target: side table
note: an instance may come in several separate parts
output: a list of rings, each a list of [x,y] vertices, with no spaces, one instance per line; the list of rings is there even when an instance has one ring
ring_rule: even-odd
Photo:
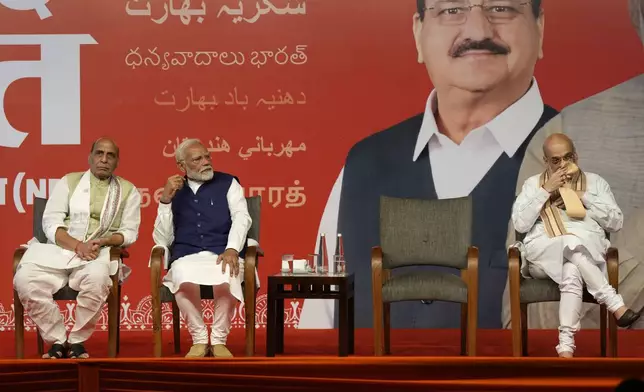
[[[267,326],[266,343],[267,357],[273,357],[284,352],[284,300],[290,298],[317,299],[334,299],[339,301],[339,356],[347,356],[354,353],[354,274],[336,275],[331,274],[327,275],[279,273],[268,277],[267,308]]]

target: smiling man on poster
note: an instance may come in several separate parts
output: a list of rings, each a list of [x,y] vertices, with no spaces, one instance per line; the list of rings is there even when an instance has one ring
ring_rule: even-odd
[[[433,199],[447,199],[471,195],[474,200],[473,244],[480,249],[480,282],[479,325],[484,328],[501,327],[501,301],[507,273],[505,242],[518,172],[527,145],[533,134],[558,112],[544,104],[534,74],[536,63],[543,55],[544,14],[539,0],[417,0],[417,11],[412,22],[419,63],[424,63],[435,89],[429,94],[425,112],[360,141],[350,150],[343,169],[331,193],[320,226],[320,232],[326,233],[332,251],[335,231],[343,234],[348,271],[356,274],[356,323],[359,328],[372,327],[370,248],[379,244],[379,196]],[[401,302],[392,307],[392,328],[453,328],[459,325],[460,307],[456,304],[415,302]],[[301,315],[299,328],[333,327],[332,303],[307,299]]]

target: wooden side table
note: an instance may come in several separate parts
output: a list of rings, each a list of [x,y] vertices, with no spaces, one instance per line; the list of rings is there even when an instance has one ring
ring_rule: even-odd
[[[277,274],[268,277],[267,308],[267,323],[266,346],[268,358],[284,352],[284,300],[288,298],[319,299],[334,299],[339,301],[339,356],[347,356],[354,353],[354,274],[338,275],[292,274]]]

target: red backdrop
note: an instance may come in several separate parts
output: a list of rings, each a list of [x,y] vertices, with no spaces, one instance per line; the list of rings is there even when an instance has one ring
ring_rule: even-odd
[[[424,66],[417,64],[412,32],[413,0],[383,0],[361,1],[333,0],[243,0],[243,20],[235,19],[240,9],[238,0],[204,0],[205,15],[200,1],[192,1],[190,22],[181,12],[182,0],[157,0],[144,1],[52,0],[46,5],[53,16],[41,20],[35,10],[15,10],[15,0],[0,0],[0,62],[41,59],[38,45],[10,45],[13,34],[89,34],[97,43],[80,47],[81,145],[46,145],[41,140],[41,82],[39,78],[20,79],[9,85],[4,98],[4,110],[11,126],[29,134],[19,147],[0,147],[0,213],[2,217],[0,259],[4,259],[4,273],[0,275],[0,329],[13,329],[11,259],[14,248],[32,237],[31,201],[33,192],[44,197],[49,190],[44,180],[87,169],[87,156],[91,141],[105,134],[116,139],[122,151],[118,174],[133,182],[145,194],[139,240],[131,249],[132,276],[123,288],[125,306],[122,323],[137,328],[149,327],[149,271],[147,267],[157,202],[153,193],[163,186],[167,177],[177,172],[172,154],[179,139],[197,137],[216,146],[224,141],[230,148],[212,152],[216,169],[238,175],[248,195],[263,190],[261,245],[267,253],[259,271],[263,285],[267,274],[276,272],[283,252],[304,256],[314,249],[318,225],[327,197],[350,147],[360,139],[422,111],[431,86]],[[558,109],[640,74],[644,58],[641,43],[630,24],[626,0],[545,0],[546,24],[545,59],[538,63],[536,75],[545,102]],[[298,305],[290,308],[288,321],[292,326],[298,322]],[[263,299],[258,302],[260,324],[265,321]],[[175,9],[164,18],[165,7]],[[0,135],[11,133],[0,125]]]

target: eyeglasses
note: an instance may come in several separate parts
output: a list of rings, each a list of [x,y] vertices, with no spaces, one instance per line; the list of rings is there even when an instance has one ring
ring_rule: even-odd
[[[524,6],[530,4],[532,1],[514,0],[496,0],[484,1],[480,4],[476,4],[472,5],[470,1],[464,0],[439,0],[433,6],[425,8],[431,18],[436,20],[442,25],[459,25],[465,23],[472,9],[477,7],[481,8],[484,15],[491,24],[498,24],[509,23],[524,12]]]
[[[562,157],[553,157],[549,158],[550,163],[554,165],[559,165],[563,159],[564,162],[569,162],[573,160],[575,156],[574,153],[569,153]]]

